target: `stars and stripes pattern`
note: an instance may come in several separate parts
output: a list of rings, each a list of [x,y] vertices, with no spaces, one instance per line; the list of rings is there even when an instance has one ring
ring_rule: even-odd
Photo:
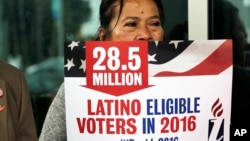
[[[64,66],[65,76],[68,77],[85,77],[86,75],[86,67],[85,50],[85,42],[73,41],[69,42],[65,42],[64,45],[64,51],[65,55],[64,60],[65,64]]]
[[[209,73],[213,71],[211,74],[219,73],[229,67],[232,63],[231,40],[212,40],[208,41],[202,40],[184,40],[176,41],[148,41],[148,56],[149,72],[149,76],[154,76],[187,75],[204,75]],[[85,50],[85,42],[75,41],[69,41],[64,43],[65,54],[64,65],[65,77],[85,77],[87,69],[86,65]]]

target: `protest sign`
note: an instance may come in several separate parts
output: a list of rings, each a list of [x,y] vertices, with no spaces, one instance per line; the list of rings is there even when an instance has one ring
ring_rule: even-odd
[[[195,140],[204,141],[229,141],[230,114],[231,108],[232,66],[232,40],[191,40],[189,41],[163,41],[159,42],[137,41],[107,41],[65,42],[65,91],[66,113],[67,137],[69,141],[80,140],[89,140],[138,141],[191,141]]]

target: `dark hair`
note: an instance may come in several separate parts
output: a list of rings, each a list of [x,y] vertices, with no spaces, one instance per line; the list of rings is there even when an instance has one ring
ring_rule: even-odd
[[[114,3],[118,1],[119,1],[120,6],[118,18],[118,20],[120,16],[123,8],[124,0],[102,0],[102,1],[100,5],[99,12],[100,28],[104,28],[106,32],[105,37],[105,38],[109,36],[110,36],[111,30],[110,32],[108,28],[111,21],[114,16],[114,12],[113,11],[114,7]],[[158,9],[159,14],[162,25],[164,22],[164,13],[163,6],[161,0],[153,0],[155,3]],[[97,37],[96,40],[99,40],[99,37]]]
[[[247,41],[247,35],[245,27],[240,18],[238,8],[234,6],[231,2],[224,0],[218,0],[214,1],[214,14],[213,12],[214,18],[214,23],[213,28],[214,26],[214,39],[232,39],[233,41],[233,63],[238,65],[242,65],[243,59],[243,51]]]

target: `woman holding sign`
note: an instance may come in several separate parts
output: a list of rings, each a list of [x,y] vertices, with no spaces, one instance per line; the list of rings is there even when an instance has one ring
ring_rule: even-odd
[[[164,39],[164,31],[162,25],[164,21],[164,15],[163,8],[162,4],[160,0],[102,0],[99,11],[100,15],[100,26],[96,40],[101,41],[134,41],[138,40],[155,41],[160,41]],[[46,117],[44,123],[39,140],[41,141],[56,140],[66,140],[67,138],[66,133],[65,106],[65,100],[64,85],[62,85],[57,94],[49,109]]]

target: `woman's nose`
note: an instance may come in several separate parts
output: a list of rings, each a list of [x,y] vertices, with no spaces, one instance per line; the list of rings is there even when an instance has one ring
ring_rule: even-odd
[[[153,38],[149,29],[147,28],[149,27],[144,26],[139,28],[138,33],[137,40],[152,40]]]

